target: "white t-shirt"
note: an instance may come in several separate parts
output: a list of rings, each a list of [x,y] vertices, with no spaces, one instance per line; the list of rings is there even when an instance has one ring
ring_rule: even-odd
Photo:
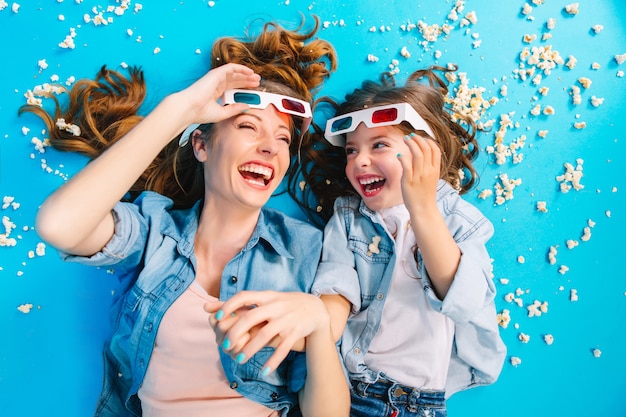
[[[390,378],[402,384],[416,388],[439,390],[444,390],[449,366],[454,335],[454,324],[452,320],[433,309],[427,299],[414,255],[417,243],[409,222],[410,218],[405,205],[399,205],[379,211],[396,242],[396,262],[389,291],[383,309],[380,328],[372,341],[364,361],[370,369],[383,372]]]

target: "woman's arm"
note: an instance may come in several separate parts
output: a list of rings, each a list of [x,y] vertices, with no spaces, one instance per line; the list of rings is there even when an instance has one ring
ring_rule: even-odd
[[[37,214],[36,229],[41,238],[61,250],[75,255],[90,255],[97,252],[110,240],[114,231],[111,210],[164,147],[185,128],[192,123],[208,123],[220,121],[240,112],[246,105],[221,106],[217,101],[225,89],[253,87],[258,85],[259,77],[251,70],[240,65],[230,64],[212,70],[189,87],[167,97],[146,117],[122,138],[46,199]]]

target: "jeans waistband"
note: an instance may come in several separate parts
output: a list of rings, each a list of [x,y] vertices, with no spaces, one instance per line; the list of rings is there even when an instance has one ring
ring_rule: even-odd
[[[428,404],[429,406],[445,404],[445,391],[441,390],[435,390],[421,389],[407,386],[388,380],[378,380],[374,383],[369,383],[357,380],[351,380],[352,389],[357,394],[363,396],[372,396],[380,398],[385,398],[410,401],[419,404]]]

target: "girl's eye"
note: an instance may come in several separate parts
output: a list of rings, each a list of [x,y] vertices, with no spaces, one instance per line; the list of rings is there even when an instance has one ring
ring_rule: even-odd
[[[355,148],[351,148],[348,147],[346,148],[345,149],[346,156],[347,155],[355,154],[356,153],[356,149]]]
[[[373,149],[378,149],[388,147],[388,145],[386,143],[382,142],[377,142],[372,145]]]

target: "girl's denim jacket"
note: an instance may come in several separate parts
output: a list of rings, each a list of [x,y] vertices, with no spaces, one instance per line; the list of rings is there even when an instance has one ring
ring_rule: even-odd
[[[88,258],[63,255],[66,260],[97,266],[114,267],[123,288],[112,309],[112,336],[105,348],[104,386],[97,405],[96,416],[141,416],[141,407],[137,393],[145,375],[155,341],[156,334],[163,315],[181,293],[194,281],[196,262],[193,243],[198,224],[200,201],[192,209],[172,210],[172,200],[155,193],[145,192],[133,203],[119,203],[114,207],[115,235],[102,251]],[[263,209],[252,236],[246,245],[226,266],[222,275],[220,299],[225,300],[242,290],[266,290],[310,292],[321,253],[321,231],[307,224],[270,209]],[[262,366],[273,352],[273,348],[265,348],[243,365],[238,364],[220,350],[222,365],[231,387],[250,399],[287,415],[290,410],[298,410],[298,392],[304,385],[306,374],[306,363],[304,353],[292,352],[277,370],[266,376],[261,375]]]
[[[462,254],[459,266],[452,285],[444,300],[439,300],[433,290],[419,252],[417,256],[418,268],[428,300],[434,309],[452,319],[455,324],[455,335],[446,386],[446,396],[470,387],[492,383],[498,378],[507,351],[500,337],[494,301],[495,289],[491,276],[491,260],[484,245],[493,234],[493,226],[475,207],[463,200],[447,182],[440,180],[437,192],[437,205]],[[357,197],[341,197],[335,203],[335,213],[325,228],[323,252],[314,288],[314,294],[341,294],[352,303],[352,311],[341,341],[341,352],[350,378],[371,383],[384,376],[366,367],[363,359],[380,324],[383,307],[386,300],[396,259],[394,239],[388,232],[381,217],[369,208]],[[398,320],[412,320],[409,316]]]

